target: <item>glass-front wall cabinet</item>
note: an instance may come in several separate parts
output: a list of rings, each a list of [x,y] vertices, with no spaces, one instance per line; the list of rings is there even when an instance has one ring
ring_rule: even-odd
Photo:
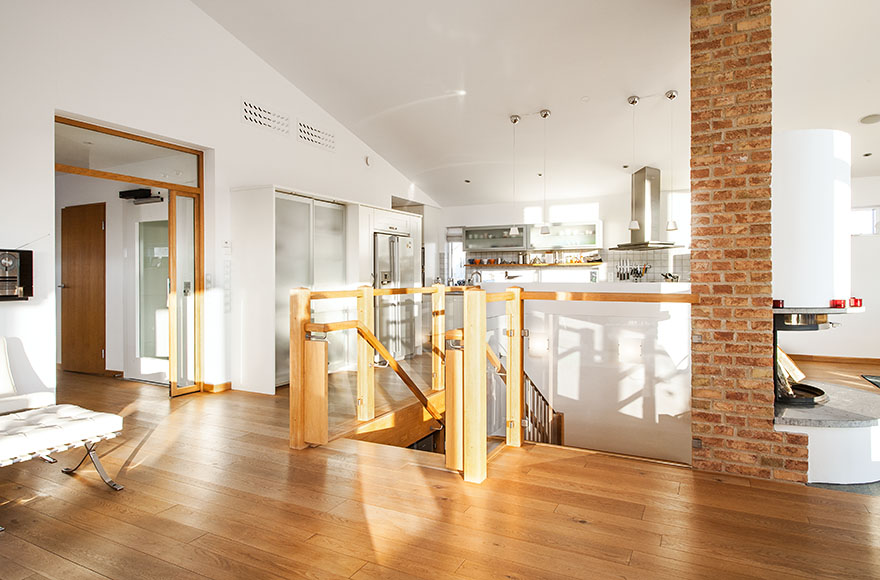
[[[602,243],[602,233],[601,222],[578,224],[549,224],[549,233],[541,234],[541,225],[530,225],[529,240],[531,249],[538,250],[571,249],[591,249],[600,248]]]
[[[510,236],[511,225],[506,226],[468,227],[464,229],[464,237],[463,244],[465,252],[489,250],[525,250],[527,246],[527,225],[518,225],[519,235]]]

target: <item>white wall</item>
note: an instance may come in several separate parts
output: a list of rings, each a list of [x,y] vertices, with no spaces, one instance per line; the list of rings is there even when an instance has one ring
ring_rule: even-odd
[[[569,222],[603,220],[603,246],[607,247],[630,241],[627,227],[630,221],[631,205],[630,191],[622,191],[600,197],[572,200],[547,200],[549,222]],[[439,224],[441,240],[445,240],[445,228],[449,226],[472,226],[523,223],[533,224],[542,223],[542,201],[493,204],[454,206],[441,208]]]
[[[834,322],[840,322],[841,326],[827,331],[811,332],[779,332],[779,344],[787,353],[828,356],[870,358],[880,358],[880,275],[880,235],[867,236],[852,236],[852,275],[851,292],[853,296],[864,298],[865,313],[840,315],[831,317]],[[852,178],[852,207],[880,206],[880,177]]]
[[[55,351],[55,254],[54,148],[53,115],[59,113],[206,149],[206,271],[215,282],[206,299],[205,333],[212,341],[206,351],[205,382],[224,383],[230,375],[228,324],[235,312],[223,312],[223,253],[220,248],[229,228],[228,200],[230,187],[269,183],[281,184],[303,192],[389,207],[391,195],[435,205],[425,194],[279,74],[188,1],[162,0],[147,2],[121,2],[90,0],[81,2],[9,0],[0,4],[0,76],[4,82],[0,122],[0,201],[15,211],[5,211],[0,218],[0,247],[16,247],[29,242],[35,253],[35,296],[25,303],[0,303],[0,333],[20,337],[39,376],[47,385],[54,385]],[[336,151],[330,152],[297,141],[295,134],[285,136],[242,123],[239,110],[242,97],[308,121],[336,134]],[[371,155],[371,166],[364,165],[364,155]]]
[[[603,224],[603,247],[608,248],[631,241],[628,226],[631,220],[631,192],[627,190],[590,198],[547,200],[547,212],[550,222],[559,223],[601,220]],[[466,226],[499,225],[515,223],[537,224],[543,221],[543,205],[541,201],[455,206],[441,208],[436,224],[438,240],[445,241],[445,228],[451,226]],[[661,228],[661,241],[668,240],[687,247],[690,242],[690,207],[687,192],[676,192],[678,198],[673,205],[670,201],[670,194],[663,192],[660,213],[675,219],[679,227],[678,231],[668,232]],[[426,225],[426,245],[428,238],[428,226]]]

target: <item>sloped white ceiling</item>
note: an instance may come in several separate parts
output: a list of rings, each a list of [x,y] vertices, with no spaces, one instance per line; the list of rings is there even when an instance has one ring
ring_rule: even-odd
[[[687,188],[689,125],[689,0],[555,0],[551,2],[496,0],[446,0],[442,2],[403,0],[252,0],[246,3],[229,0],[195,0],[196,4],[443,205],[507,201],[512,195],[512,112],[525,116],[517,128],[517,198],[541,198],[544,142],[542,118],[525,115],[546,107],[553,111],[547,125],[548,198],[572,198],[613,193],[628,194],[631,171],[648,163],[664,170],[664,189],[670,177],[670,115],[674,109],[676,159],[675,188]],[[636,111],[637,142],[633,161],[631,108],[625,101],[632,93],[643,97]],[[661,96],[669,89],[679,89],[680,97],[671,104]]]
[[[648,164],[663,171],[662,189],[689,189],[689,0],[446,0],[438,3],[419,0],[194,0],[195,4],[327,110],[443,206],[510,201],[513,182],[512,112],[524,116],[517,128],[517,198],[536,200],[543,195],[544,123],[535,113],[545,107],[553,110],[547,125],[547,195],[550,200],[629,192],[630,172]],[[871,28],[880,20],[880,1],[774,0],[774,128],[836,127],[853,133],[854,175],[880,175],[880,125],[860,126],[859,117],[880,111],[877,58],[880,47]],[[640,95],[633,140],[633,110],[625,101],[630,94]],[[678,89],[680,98],[670,103],[661,96],[667,89]]]

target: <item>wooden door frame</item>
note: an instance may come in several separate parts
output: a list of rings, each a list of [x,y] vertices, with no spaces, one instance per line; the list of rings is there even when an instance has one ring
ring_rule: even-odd
[[[62,347],[60,368],[68,371],[65,367],[64,344],[64,312],[65,308],[64,287],[65,274],[64,269],[64,238],[64,210],[76,207],[100,206],[102,210],[102,224],[106,224],[106,202],[93,202],[95,203],[78,204],[62,207],[61,212],[61,278],[59,287],[62,291],[61,296],[61,329],[62,335],[60,340]],[[100,314],[101,324],[101,369],[95,371],[98,375],[106,372],[106,310],[107,306],[106,287],[107,276],[106,271],[106,231],[105,227],[102,231],[103,242],[102,247],[102,281],[100,288],[102,307]],[[70,369],[74,372],[87,372],[82,370]]]
[[[170,396],[203,390],[203,353],[204,349],[203,320],[204,270],[204,152],[200,150],[86,122],[55,115],[55,122],[178,151],[189,153],[198,157],[197,182],[195,187],[96,170],[82,168],[55,163],[55,171],[166,189],[169,191],[169,276],[176,275],[176,263],[172,238],[174,213],[173,198],[178,195],[194,198],[197,205],[195,239],[196,258],[195,263],[196,272],[195,329],[196,350],[195,357],[195,368],[196,385],[179,389],[175,394],[176,383],[170,391]],[[169,304],[169,329],[171,342],[168,346],[174,348],[169,354],[169,384],[176,376],[176,368],[172,369],[172,354],[176,358],[176,337],[177,323],[171,312],[172,299]]]
[[[203,242],[204,235],[203,220],[203,203],[200,195],[176,190],[169,190],[168,217],[169,253],[169,278],[170,282],[169,305],[169,321],[174,321],[169,326],[169,377],[171,397],[204,390],[202,374],[203,350],[203,317],[204,271]],[[177,221],[177,197],[191,198],[194,202],[194,234],[195,292],[194,334],[195,340],[195,385],[184,387],[177,387],[178,354],[177,301],[177,261],[176,231]]]

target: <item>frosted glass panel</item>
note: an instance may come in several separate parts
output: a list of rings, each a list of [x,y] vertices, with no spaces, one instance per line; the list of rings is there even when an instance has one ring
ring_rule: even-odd
[[[167,294],[167,281],[169,273],[168,220],[142,222],[138,223],[138,326],[138,356],[143,357],[167,359],[169,355],[169,328]]]
[[[314,285],[316,289],[337,288],[345,283],[345,262],[344,215],[343,206],[336,204],[324,203],[315,201],[315,276]]]
[[[196,294],[195,289],[196,274],[195,269],[195,199],[178,195],[175,200],[176,240],[176,277],[177,339],[177,388],[195,385],[195,298]]]
[[[309,200],[288,195],[278,195],[275,200],[275,285],[276,309],[275,339],[276,384],[286,384],[289,380],[289,301],[290,289],[298,287],[311,287],[311,204]]]
[[[345,283],[345,247],[344,216],[343,205],[314,201],[314,289],[341,289]],[[354,312],[347,309],[353,301],[341,299],[339,300],[321,300],[313,303],[314,317],[315,322],[327,322],[351,319],[355,317]],[[353,331],[328,333],[328,363],[331,371],[337,370],[344,366],[348,351],[349,338]]]

